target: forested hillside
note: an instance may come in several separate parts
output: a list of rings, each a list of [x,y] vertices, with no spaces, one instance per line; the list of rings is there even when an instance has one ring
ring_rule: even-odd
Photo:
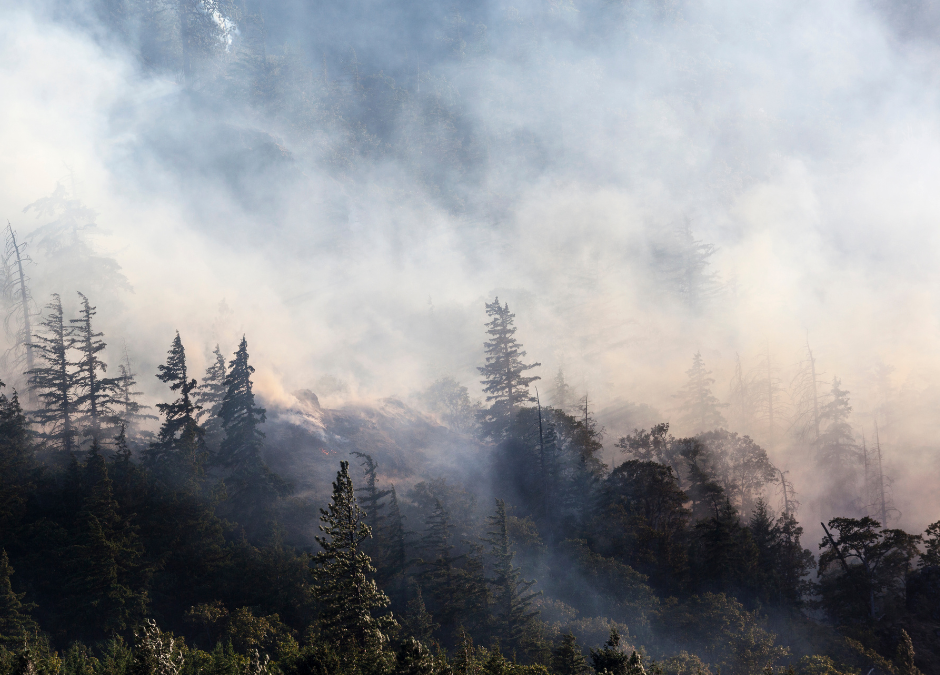
[[[18,349],[32,361],[23,392],[7,391],[0,401],[2,463],[0,661],[8,672],[525,673],[757,673],[918,672],[935,672],[940,522],[922,534],[906,532],[853,512],[807,532],[798,520],[792,487],[752,438],[728,431],[699,354],[689,371],[684,410],[704,430],[691,437],[674,437],[665,422],[615,441],[622,461],[610,467],[598,458],[604,437],[586,398],[577,414],[542,403],[508,304],[486,303],[485,362],[479,367],[486,399],[475,403],[453,378],[436,382],[421,397],[427,414],[392,399],[375,408],[324,410],[312,391],[298,392],[299,409],[269,413],[256,401],[247,339],[226,359],[218,348],[203,378],[194,377],[178,332],[155,376],[166,386],[164,400],[151,408],[141,399],[133,366],[127,358],[112,377],[105,337],[96,327],[97,308],[81,294],[78,317],[66,317],[58,295],[46,306],[33,338]],[[836,395],[828,399],[815,449],[834,476],[855,472],[854,442]],[[767,505],[776,485],[785,488],[782,511]]]

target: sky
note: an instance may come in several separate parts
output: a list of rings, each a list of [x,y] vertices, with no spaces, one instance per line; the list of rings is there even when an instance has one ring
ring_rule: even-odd
[[[718,397],[727,400],[736,357],[750,373],[769,352],[782,388],[787,389],[810,342],[826,390],[833,375],[851,392],[856,432],[870,438],[878,421],[902,522],[919,527],[936,519],[938,463],[940,227],[940,78],[937,10],[919,2],[648,2],[536,0],[447,4],[366,0],[348,3],[264,2],[266,55],[284,73],[309,69],[310,83],[276,92],[240,93],[238,75],[225,68],[243,55],[255,2],[228,12],[236,30],[210,69],[192,80],[143,60],[144,28],[122,38],[109,31],[93,3],[10,0],[0,7],[0,213],[30,245],[33,295],[39,308],[57,291],[73,313],[79,290],[90,295],[116,363],[125,344],[140,374],[153,373],[178,329],[198,374],[216,342],[229,353],[246,334],[261,396],[271,405],[291,405],[293,391],[312,388],[327,405],[415,394],[440,376],[454,376],[479,397],[486,301],[508,302],[543,392],[560,367],[578,394],[587,392],[599,409],[644,402],[670,420],[693,353],[702,352]],[[95,215],[80,236],[85,257],[69,259],[76,242],[47,225],[56,217],[30,206],[60,186]],[[708,260],[712,297],[692,299],[676,285],[673,265],[688,237],[715,248]],[[815,491],[806,462],[781,442],[770,454]],[[381,99],[358,91],[394,91],[404,102],[386,116]],[[163,396],[160,383],[144,374],[140,379],[149,396]],[[337,114],[335,99],[353,100]]]

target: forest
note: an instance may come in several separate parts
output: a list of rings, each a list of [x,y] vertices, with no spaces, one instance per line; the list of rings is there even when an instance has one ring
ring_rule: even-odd
[[[940,524],[936,494],[936,303],[935,196],[935,61],[940,18],[927,3],[867,0],[823,10],[793,3],[695,3],[677,0],[399,0],[16,0],[0,8],[0,204],[6,224],[0,274],[0,675],[774,675],[940,675]]]
[[[479,368],[486,402],[471,402],[467,388],[448,378],[436,382],[425,394],[454,434],[477,438],[486,457],[479,477],[487,486],[463,484],[461,475],[429,476],[399,493],[371,454],[356,449],[346,458],[327,453],[319,460],[337,469],[328,501],[313,503],[267,464],[280,451],[265,441],[266,410],[256,403],[247,339],[227,359],[218,347],[202,379],[194,379],[178,332],[155,376],[167,389],[164,403],[143,404],[130,358],[108,373],[105,336],[96,327],[97,308],[81,293],[78,316],[66,317],[60,297],[53,294],[31,336],[16,348],[27,365],[25,388],[1,397],[0,663],[5,672],[120,673],[242,672],[363,673],[772,673],[934,672],[940,568],[940,521],[915,534],[851,510],[823,526],[818,558],[803,542],[818,532],[804,530],[788,497],[778,514],[766,502],[769,486],[787,479],[751,438],[727,430],[702,357],[696,353],[682,394],[682,411],[701,432],[677,439],[665,422],[617,440],[624,461],[611,468],[598,459],[603,436],[585,398],[576,410],[542,404],[515,323],[508,303],[486,302],[485,361]],[[861,450],[848,423],[849,403],[837,380],[818,414],[815,444],[819,469],[839,478],[857,472]],[[17,291],[27,282],[10,267]],[[563,373],[552,396],[564,397]]]

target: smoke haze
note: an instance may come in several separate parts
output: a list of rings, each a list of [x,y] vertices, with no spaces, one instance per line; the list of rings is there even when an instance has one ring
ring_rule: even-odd
[[[409,395],[450,374],[479,396],[485,302],[497,295],[515,312],[518,334],[547,389],[561,367],[575,391],[608,410],[607,461],[616,461],[615,437],[632,430],[617,406],[645,403],[668,421],[694,352],[701,351],[718,397],[726,401],[737,355],[749,373],[769,354],[786,393],[810,342],[825,391],[835,375],[851,393],[856,434],[871,438],[877,421],[902,525],[915,532],[938,517],[938,338],[940,122],[936,35],[940,17],[927,3],[660,2],[544,1],[418,4],[414,2],[264,3],[264,31],[248,20],[259,8],[242,6],[226,50],[188,82],[172,65],[147,61],[147,27],[132,26],[121,36],[104,24],[98,4],[9,1],[0,10],[0,212],[30,244],[33,298],[40,307],[57,291],[72,314],[81,290],[95,303],[115,364],[124,339],[149,396],[165,396],[153,374],[178,328],[200,374],[216,341],[227,355],[247,333],[259,392],[269,405],[292,405],[294,390],[313,389],[325,405]],[[794,403],[784,394],[778,430],[750,429],[800,490],[807,518],[816,506],[811,467],[790,441]],[[259,33],[273,76],[271,89],[245,85],[239,60]]]

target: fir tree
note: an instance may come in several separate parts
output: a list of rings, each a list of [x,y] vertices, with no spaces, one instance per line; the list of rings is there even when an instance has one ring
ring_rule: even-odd
[[[365,521],[373,533],[372,539],[367,547],[367,551],[380,569],[384,567],[386,554],[385,530],[384,526],[385,518],[383,512],[385,505],[383,500],[392,493],[390,489],[380,490],[377,486],[377,464],[370,455],[356,451],[351,453],[361,459],[366,483],[365,487],[356,489],[361,496],[360,500],[365,516]]]
[[[375,571],[368,556],[362,551],[362,544],[371,536],[371,532],[358,505],[348,469],[348,462],[343,461],[334,483],[332,500],[327,509],[321,509],[319,530],[324,534],[315,538],[321,549],[313,558],[314,594],[320,604],[320,624],[325,634],[334,644],[374,648],[384,642],[386,633],[397,625],[390,614],[375,615],[390,604],[388,599],[371,578]]]
[[[136,400],[144,395],[137,388],[136,374],[133,370],[126,346],[125,345],[123,361],[118,366],[120,375],[116,379],[116,399],[115,406],[117,419],[122,422],[125,432],[130,432],[132,437],[140,439],[140,424],[146,420],[156,420],[156,416],[143,412],[151,407]],[[144,435],[152,437],[152,433],[148,432]]]
[[[160,403],[156,406],[164,418],[156,442],[152,443],[147,453],[148,463],[190,481],[200,472],[203,461],[203,432],[195,417],[200,407],[193,402],[192,395],[197,386],[196,380],[188,377],[184,347],[177,331],[169,351],[166,364],[158,366],[157,378],[170,386],[170,390],[178,393],[178,398],[171,403]]]
[[[408,565],[406,554],[406,533],[404,525],[404,517],[401,512],[394,484],[389,491],[389,510],[385,535],[387,546],[385,561],[385,568],[382,572],[381,576],[386,579],[399,579],[399,591],[401,591]]]
[[[96,308],[92,307],[84,294],[78,293],[82,303],[80,318],[69,320],[73,327],[74,345],[80,353],[74,378],[76,392],[73,405],[76,415],[76,424],[84,426],[86,433],[100,441],[102,423],[113,423],[115,415],[114,406],[118,403],[119,385],[117,379],[102,377],[107,370],[107,365],[98,355],[107,347],[102,339],[103,333],[93,331],[92,320],[96,313]]]
[[[8,648],[22,646],[27,639],[38,631],[38,626],[28,613],[28,606],[24,605],[22,601],[25,594],[18,594],[13,591],[10,578],[14,572],[5,550],[0,550],[0,645]]]
[[[34,354],[42,364],[27,372],[29,384],[43,406],[33,414],[36,422],[43,426],[43,431],[38,436],[58,449],[68,454],[75,451],[74,405],[74,375],[72,371],[73,364],[69,358],[69,352],[74,345],[74,338],[64,319],[61,301],[58,294],[53,294],[51,302],[47,305],[48,315],[40,324],[45,333],[35,335],[33,346]]]
[[[490,529],[485,540],[489,544],[493,575],[489,582],[493,589],[493,606],[495,617],[494,627],[497,635],[509,645],[515,648],[519,646],[526,629],[538,617],[538,610],[532,610],[532,600],[540,593],[530,593],[529,590],[536,582],[522,580],[520,570],[513,565],[513,557],[508,534],[505,503],[497,498],[495,515],[489,517]]]
[[[563,636],[560,643],[552,652],[551,670],[558,675],[585,675],[589,670],[587,662],[575,636],[569,632]]]
[[[692,366],[686,373],[688,380],[686,384],[676,397],[680,401],[679,412],[679,426],[695,434],[723,427],[726,422],[719,409],[724,407],[712,393],[711,388],[715,381],[711,376],[711,371],[706,370],[703,359],[700,352],[695,352]]]
[[[221,442],[220,459],[222,464],[232,469],[234,474],[244,476],[255,474],[263,470],[262,452],[264,435],[258,428],[265,420],[265,410],[255,405],[251,379],[254,369],[248,362],[247,342],[244,335],[229,366],[229,370],[224,382],[226,392],[219,411],[225,436]]]
[[[403,625],[410,635],[426,644],[430,644],[434,632],[439,626],[428,612],[425,605],[420,585],[412,580],[410,585],[412,597],[409,599]]]
[[[898,675],[921,675],[921,671],[915,666],[915,654],[912,642],[908,633],[902,628],[895,660]]]
[[[832,466],[843,466],[857,464],[860,458],[859,450],[855,440],[853,430],[848,420],[852,410],[849,400],[849,392],[842,388],[840,378],[834,377],[830,393],[830,400],[821,408],[819,418],[823,428],[818,441],[820,462]]]
[[[540,378],[536,376],[524,376],[524,372],[541,365],[540,363],[524,364],[522,360],[526,355],[515,337],[517,328],[513,325],[515,315],[509,312],[508,304],[501,306],[497,297],[493,303],[486,303],[486,314],[493,318],[486,326],[490,338],[484,345],[485,365],[477,369],[486,378],[482,382],[487,402],[492,402],[491,406],[484,414],[483,432],[488,437],[501,440],[520,404],[536,400],[529,393],[529,385]]]
[[[202,407],[197,416],[197,420],[204,429],[206,443],[212,450],[217,450],[224,436],[223,423],[221,415],[223,402],[228,390],[226,383],[227,375],[225,360],[217,343],[213,352],[211,361],[203,378],[200,386],[194,397],[196,403]]]
[[[10,527],[13,520],[25,501],[32,484],[31,475],[34,464],[34,448],[28,422],[19,403],[18,397],[15,391],[10,399],[0,392],[0,532]],[[0,389],[4,386],[0,381]]]
[[[78,518],[79,528],[75,542],[69,552],[69,574],[64,585],[66,600],[64,609],[69,621],[85,635],[96,636],[99,631],[111,635],[135,625],[144,615],[149,601],[145,587],[148,573],[140,564],[141,549],[136,532],[119,514],[107,466],[99,452],[97,441],[93,440],[84,469],[83,481],[89,490]]]

